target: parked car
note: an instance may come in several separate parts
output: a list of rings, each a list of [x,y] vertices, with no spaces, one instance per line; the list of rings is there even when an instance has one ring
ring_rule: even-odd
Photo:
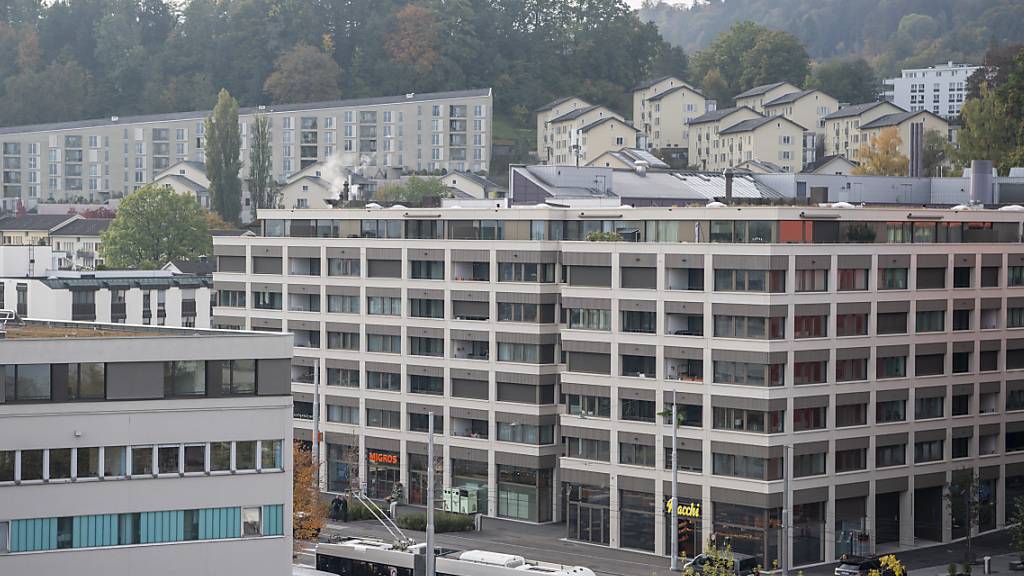
[[[834,571],[834,576],[868,576],[871,570],[876,570],[880,572],[882,576],[892,576],[891,570],[883,568],[878,557],[845,556],[839,560]]]
[[[733,566],[732,573],[738,576],[755,576],[759,573],[757,559],[752,556],[740,553],[732,553],[733,559]],[[684,568],[692,568],[697,573],[703,573],[704,568],[712,559],[705,554],[700,554],[693,559],[685,563]]]

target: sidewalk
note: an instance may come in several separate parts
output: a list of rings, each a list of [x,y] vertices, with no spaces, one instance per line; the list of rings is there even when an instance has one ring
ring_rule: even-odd
[[[1024,572],[1015,571],[1011,571],[1009,566],[1011,562],[1015,562],[1018,558],[1018,554],[1004,554],[997,556],[992,556],[990,566],[991,570],[990,574],[999,574],[1003,576],[1015,574],[1024,574]],[[945,565],[941,565],[909,570],[907,576],[946,576],[948,573],[948,563]],[[979,564],[972,567],[972,575],[977,576],[984,576],[983,556],[979,556]],[[961,564],[957,564],[958,570]]]

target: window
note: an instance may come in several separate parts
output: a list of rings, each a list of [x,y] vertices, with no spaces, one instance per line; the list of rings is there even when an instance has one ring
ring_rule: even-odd
[[[916,330],[918,333],[929,332],[939,332],[944,331],[945,310],[938,310],[936,311],[918,311],[916,314]]]
[[[827,407],[821,406],[822,407],[800,408],[794,409],[793,414],[793,431],[816,430],[826,428],[827,418]]]
[[[967,437],[963,437],[959,438],[953,438],[951,444],[951,458],[965,458],[970,456],[970,442],[971,438]]]
[[[328,333],[328,349],[333,349],[359,351],[360,347],[360,334],[357,332],[353,333],[347,332],[336,332],[332,331]]]
[[[352,387],[359,387],[360,374],[358,370],[328,367],[327,370],[327,386]]]
[[[651,422],[655,422],[656,418],[656,403],[652,401],[632,399],[621,399],[621,419],[629,421]]]
[[[440,338],[420,337],[410,337],[409,340],[410,345],[409,354],[412,355],[424,356],[443,357],[444,353],[444,340]]]
[[[861,449],[837,450],[835,454],[836,468],[836,472],[845,472],[866,469],[867,464],[866,459],[866,449],[860,448]]]
[[[723,430],[731,430],[762,433],[773,433],[782,432],[784,427],[784,410],[766,412],[757,410],[749,410],[736,408],[714,407],[713,412],[713,428]]]
[[[366,376],[366,389],[374,390],[401,391],[401,373],[395,373],[371,371],[367,371]]]
[[[72,451],[69,447],[65,449],[52,449],[48,450],[49,466],[48,477],[50,480],[71,479],[71,469]]]
[[[836,406],[836,427],[845,427],[865,425],[867,423],[866,418],[866,414],[867,404],[847,404]]]
[[[423,394],[440,395],[444,395],[444,380],[442,377],[421,375],[409,374],[409,391],[412,393]]]
[[[836,369],[836,382],[860,381],[867,379],[867,358],[852,358],[850,359],[837,359],[835,363]]]
[[[328,276],[360,276],[360,260],[357,258],[328,258]]]
[[[902,422],[906,420],[906,400],[888,400],[886,401],[880,401],[876,403],[876,423],[881,423]]]
[[[158,461],[157,465],[158,474],[175,474],[179,473],[180,467],[180,448],[177,444],[172,446],[160,446],[157,450],[157,455]]]
[[[970,414],[970,406],[972,397],[970,393],[966,394],[953,394],[951,401],[951,412],[952,416],[958,416]]]
[[[934,418],[941,418],[944,414],[943,410],[944,402],[944,398],[940,396],[936,397],[915,398],[915,420]]]
[[[193,396],[202,396],[206,395],[205,366],[205,361],[174,361],[164,363],[164,397]]]
[[[602,461],[606,462],[610,460],[610,443],[607,441],[572,437],[564,437],[565,453],[566,457]]]
[[[131,472],[132,476],[146,475],[150,475],[154,473],[153,466],[153,446],[131,446]]]
[[[206,447],[204,444],[199,444],[195,445],[186,445],[184,448],[184,467],[183,469],[185,473],[200,473],[205,472],[206,466],[205,467]]]
[[[763,386],[782,386],[784,382],[784,364],[760,364],[724,361],[713,361],[713,374],[714,382]]]
[[[359,425],[359,410],[358,406],[327,405],[327,421],[341,423]]]
[[[261,469],[283,469],[282,448],[282,440],[263,440],[261,443]]]
[[[5,368],[5,377],[7,393],[7,401],[34,401],[49,400],[51,396],[51,366],[47,364],[22,364],[18,365],[8,364]]]
[[[498,262],[498,282],[536,282],[547,283],[554,282],[554,264],[535,264]]]
[[[497,433],[499,441],[537,445],[548,445],[554,443],[553,426],[549,425],[541,425],[525,424],[513,422],[497,422]]]
[[[394,429],[397,430],[401,428],[401,416],[400,412],[391,410],[372,408],[366,408],[366,426],[370,427]]]
[[[358,314],[360,307],[360,297],[353,295],[349,296],[343,295],[328,295],[328,312],[333,313],[343,313]]]
[[[76,456],[77,464],[76,476],[78,479],[95,478],[99,476],[101,465],[99,458],[100,449],[97,447],[90,447],[86,448],[78,448]],[[2,466],[2,455],[0,455],[0,481],[3,481]]]
[[[897,378],[901,378],[906,377],[906,356],[896,356],[894,357],[878,357],[876,360],[876,379]]]
[[[649,467],[655,467],[655,447],[648,445],[619,442],[619,461],[622,464]]]
[[[943,459],[943,450],[944,440],[933,440],[931,441],[919,442],[915,443],[914,449],[915,455],[915,463],[937,461]]]
[[[879,271],[879,290],[903,290],[907,289],[908,270],[905,268],[884,268]]]
[[[386,315],[401,316],[401,297],[395,297],[367,296],[368,308],[368,314],[373,315]]]
[[[256,390],[256,360],[230,360],[222,361],[222,393],[226,395],[240,395],[255,394]]]
[[[235,443],[235,470],[256,470],[256,441],[239,441]]]
[[[498,344],[498,361],[509,362],[539,363],[539,345],[527,344],[500,342]]]
[[[567,319],[569,328],[574,329],[610,331],[610,310],[600,309],[578,308],[571,308],[567,310]]]
[[[231,442],[210,442],[210,468],[211,472],[222,472],[231,470]]]
[[[796,292],[824,292],[828,290],[828,270],[798,270],[795,272],[796,278]]]
[[[797,315],[794,320],[794,337],[798,339],[801,338],[818,338],[827,337],[828,319],[828,315],[815,315],[803,316]]]
[[[610,399],[606,397],[581,395],[577,394],[565,394],[563,403],[566,405],[568,413],[574,415],[582,415],[607,418],[610,417]]]
[[[538,304],[498,302],[498,321],[527,322],[538,322]]]
[[[884,467],[906,465],[906,449],[905,444],[898,444],[889,446],[877,446],[875,464],[878,468]]]
[[[244,507],[241,514],[242,518],[242,537],[255,537],[262,535],[261,514],[262,510],[261,507]]]
[[[840,337],[847,336],[860,336],[867,335],[867,331],[868,321],[867,314],[838,314],[837,317],[836,335]]]

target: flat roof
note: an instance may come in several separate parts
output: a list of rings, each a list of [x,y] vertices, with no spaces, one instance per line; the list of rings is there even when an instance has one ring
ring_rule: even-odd
[[[5,339],[30,340],[28,339],[56,340],[98,338],[181,337],[190,337],[228,335],[261,335],[266,333],[245,331],[185,328],[178,327],[67,321],[32,319],[9,320],[4,328],[6,332]]]

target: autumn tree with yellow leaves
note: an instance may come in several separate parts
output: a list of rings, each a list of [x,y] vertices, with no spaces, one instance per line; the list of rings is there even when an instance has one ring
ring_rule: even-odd
[[[868,142],[861,145],[857,152],[857,159],[860,163],[852,172],[857,175],[892,176],[904,176],[908,175],[909,158],[900,152],[902,142],[896,127],[889,127],[883,129]]]

